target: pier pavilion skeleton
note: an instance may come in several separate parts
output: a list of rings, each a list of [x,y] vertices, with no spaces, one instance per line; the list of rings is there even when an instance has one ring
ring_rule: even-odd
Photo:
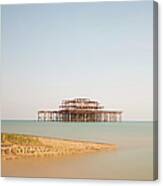
[[[74,98],[76,99],[67,100],[63,100],[60,106],[59,105],[59,110],[55,111],[43,111],[45,110],[38,111],[38,121],[53,121],[72,122],[114,122],[121,121],[121,119],[122,111],[109,111],[103,110],[104,108],[105,107],[101,106],[99,102],[90,100],[91,99],[85,98]]]

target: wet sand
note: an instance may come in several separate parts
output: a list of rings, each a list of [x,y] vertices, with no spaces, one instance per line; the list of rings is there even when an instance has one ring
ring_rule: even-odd
[[[45,157],[35,157],[25,158],[10,160],[2,160],[2,176],[19,177],[37,177],[42,178],[40,177],[49,178],[78,178],[83,179],[81,178],[92,179],[117,179],[152,180],[151,165],[145,163],[143,164],[135,159],[142,158],[145,162],[146,156],[142,157],[141,155],[133,157],[133,154],[136,154],[136,151],[132,152],[125,151],[121,151],[117,150],[118,151],[111,151],[107,152],[107,151],[93,153],[79,154],[75,154],[71,156],[63,156],[56,160],[53,156]],[[132,157],[131,160],[132,162],[136,161],[137,165],[136,167],[132,164],[130,165],[126,162],[130,161],[130,157],[126,154],[131,153]]]
[[[57,159],[61,157],[68,156],[68,155],[81,154],[94,152],[101,151],[111,151],[116,149],[118,147],[114,144],[111,144],[99,143],[83,141],[75,140],[70,140],[49,138],[33,136],[28,135],[12,134],[2,134],[2,150],[1,152],[3,161],[4,160],[17,159],[33,157],[45,157],[52,156]]]

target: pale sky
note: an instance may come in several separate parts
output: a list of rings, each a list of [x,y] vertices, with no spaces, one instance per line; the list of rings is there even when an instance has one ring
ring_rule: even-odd
[[[94,100],[98,100],[104,106],[106,110],[123,110],[123,120],[152,120],[153,116],[153,1],[139,1],[137,2],[116,2],[63,4],[12,5],[3,6],[1,11],[2,21],[2,71],[1,91],[2,105],[2,119],[37,119],[37,110],[44,109],[57,109],[61,101],[66,98],[84,97],[88,97]]]

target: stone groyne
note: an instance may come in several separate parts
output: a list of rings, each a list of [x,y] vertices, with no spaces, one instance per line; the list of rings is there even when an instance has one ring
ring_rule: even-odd
[[[27,135],[13,134],[8,134],[4,133],[2,134],[1,135],[1,151],[2,159],[6,160],[11,159],[16,159],[26,157],[41,157],[52,156],[55,158],[57,158],[69,155],[78,154],[88,153],[100,151],[111,151],[116,149],[118,147],[114,144],[110,144],[91,142],[75,140],[69,140],[53,138],[40,137]]]

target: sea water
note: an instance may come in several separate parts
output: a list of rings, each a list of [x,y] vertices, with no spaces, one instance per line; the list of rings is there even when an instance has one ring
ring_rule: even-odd
[[[78,140],[117,144],[118,147],[116,151],[110,152],[100,152],[86,155],[69,157],[58,161],[52,159],[52,157],[47,159],[41,159],[37,161],[31,159],[23,161],[23,165],[26,165],[26,169],[22,172],[22,161],[18,160],[11,161],[6,163],[6,167],[16,166],[21,168],[17,170],[17,174],[12,173],[12,169],[8,169],[10,176],[15,176],[46,177],[79,178],[85,178],[108,179],[138,179],[145,180],[152,179],[153,175],[153,122],[122,122],[106,123],[108,122],[84,123],[76,122],[72,123],[56,122],[43,122],[19,120],[3,120],[1,123],[1,131],[5,133],[12,133],[25,134],[57,138]]]

